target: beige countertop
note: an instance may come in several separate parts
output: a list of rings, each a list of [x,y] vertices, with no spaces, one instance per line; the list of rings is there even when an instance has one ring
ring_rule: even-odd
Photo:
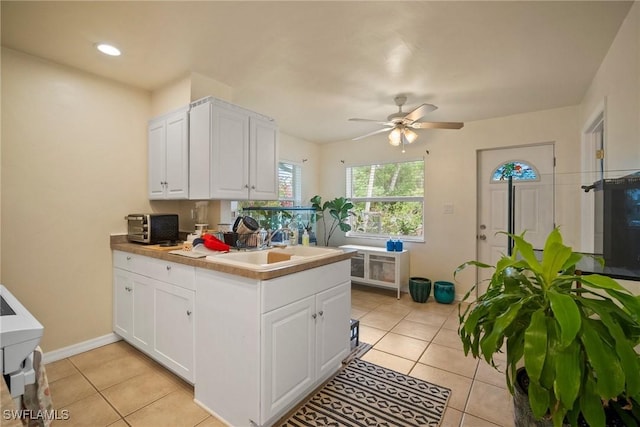
[[[149,246],[142,244],[128,242],[125,235],[111,236],[110,249],[137,254],[187,265],[245,277],[258,280],[267,280],[295,273],[317,267],[349,259],[357,253],[356,251],[346,251],[342,253],[303,263],[292,265],[276,267],[266,271],[256,271],[235,266],[228,265],[205,260],[204,258],[200,259],[191,258],[169,253],[165,250],[154,249]]]

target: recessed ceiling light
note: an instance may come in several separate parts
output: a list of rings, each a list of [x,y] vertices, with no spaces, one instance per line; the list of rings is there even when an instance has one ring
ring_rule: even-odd
[[[96,48],[101,52],[107,55],[112,56],[119,56],[121,55],[121,51],[117,48],[111,45],[103,43],[101,43],[96,45]]]

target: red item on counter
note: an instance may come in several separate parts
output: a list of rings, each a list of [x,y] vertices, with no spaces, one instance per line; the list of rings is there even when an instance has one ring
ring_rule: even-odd
[[[208,234],[205,234],[201,237],[203,238],[205,247],[212,250],[217,251],[227,252],[230,250],[230,246],[212,235]]]

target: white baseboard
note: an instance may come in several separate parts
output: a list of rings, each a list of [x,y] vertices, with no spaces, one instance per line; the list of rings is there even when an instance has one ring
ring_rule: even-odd
[[[43,354],[43,363],[45,364],[53,362],[72,356],[109,344],[122,340],[122,338],[115,333],[111,333],[106,335],[55,350]]]

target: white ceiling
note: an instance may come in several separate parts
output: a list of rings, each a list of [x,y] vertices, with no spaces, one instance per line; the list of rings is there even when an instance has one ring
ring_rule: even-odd
[[[350,2],[346,1],[254,2],[174,1],[148,2],[110,1],[104,2],[2,1],[2,45],[149,90],[160,88],[192,71],[233,87],[233,102],[275,118],[283,132],[315,142],[328,142],[349,139],[376,129],[376,124],[348,122],[349,117],[383,119],[397,110],[392,99],[398,92],[410,95],[405,112],[426,101],[440,108],[424,117],[430,121],[470,121],[578,104],[633,2],[599,1],[414,1]],[[108,41],[123,49],[123,56],[112,59],[96,52],[94,43]],[[456,132],[449,130],[424,130],[420,132]]]

